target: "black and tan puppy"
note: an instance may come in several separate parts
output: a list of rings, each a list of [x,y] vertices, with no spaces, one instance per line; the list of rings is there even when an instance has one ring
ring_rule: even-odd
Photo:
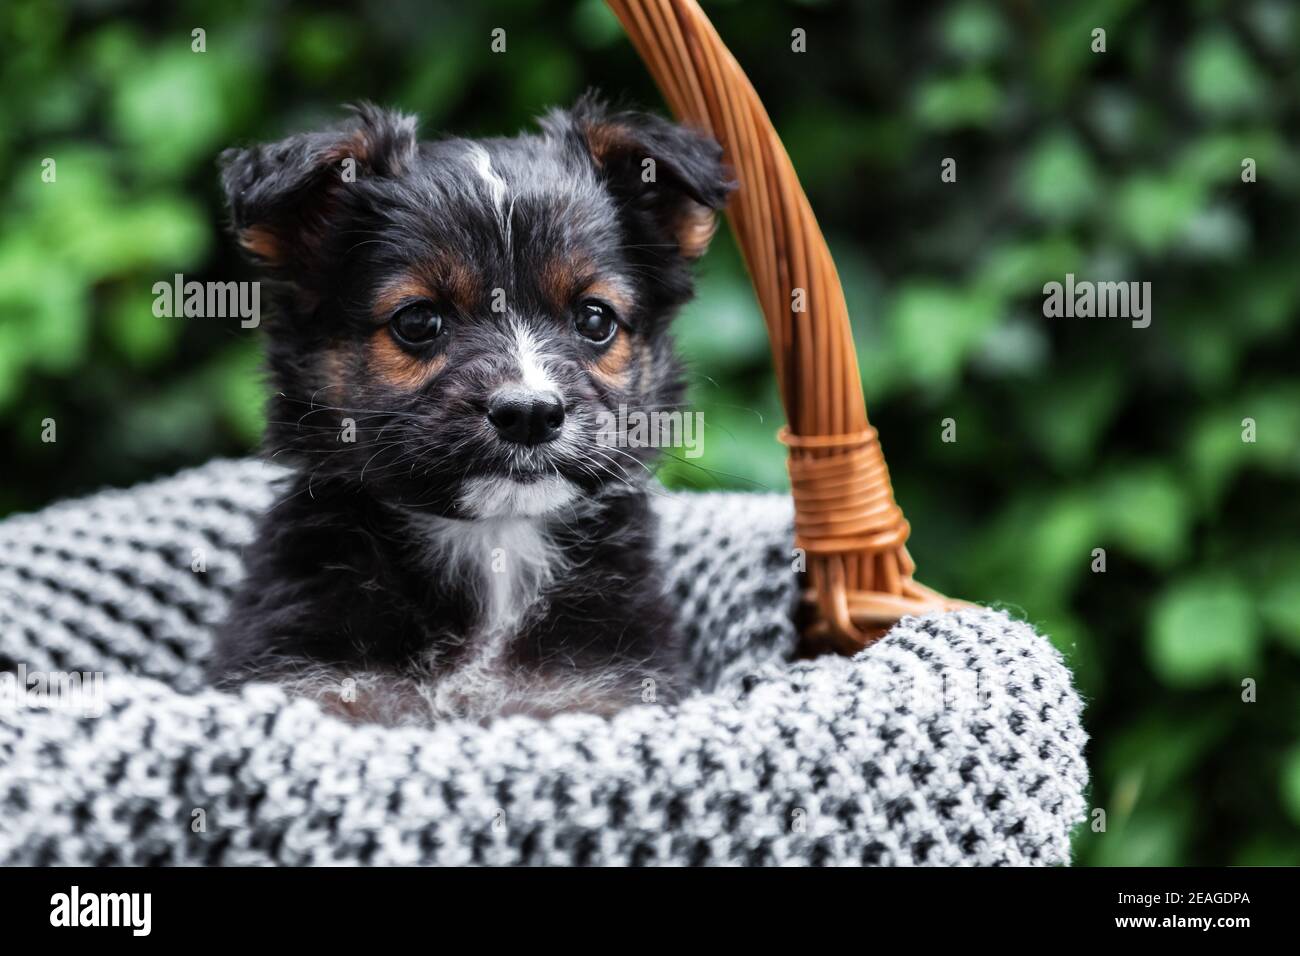
[[[223,180],[238,241],[272,280],[273,314],[266,323],[271,384],[267,449],[296,470],[246,554],[247,576],[216,642],[211,676],[222,687],[259,679],[277,682],[357,719],[396,723],[580,710],[607,714],[642,700],[646,687],[662,702],[679,690],[680,648],[653,554],[654,522],[644,489],[652,450],[611,443],[599,423],[619,409],[660,409],[680,402],[683,383],[667,327],[692,290],[690,263],[705,250],[731,185],[716,142],[650,114],[611,113],[590,95],[570,110],[547,115],[536,134],[478,141],[450,138],[420,142],[412,118],[363,105],[344,127],[223,154]]]

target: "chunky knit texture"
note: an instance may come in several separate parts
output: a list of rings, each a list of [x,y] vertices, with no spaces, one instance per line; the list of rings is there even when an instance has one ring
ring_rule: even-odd
[[[64,863],[813,864],[1008,864],[1068,862],[1070,829],[1084,816],[1085,765],[1079,700],[1059,654],[1029,627],[1000,612],[980,609],[905,621],[857,657],[788,663],[794,645],[790,502],[781,496],[663,494],[657,498],[670,593],[686,624],[697,692],[677,706],[640,705],[612,717],[507,718],[484,727],[453,721],[429,730],[347,725],[269,686],[250,686],[234,696],[203,688],[201,665],[210,634],[240,576],[240,550],[271,495],[277,469],[255,462],[219,462],[129,491],[110,491],[0,523],[0,670],[104,672],[103,714],[95,718],[53,701],[0,700],[0,864]]]

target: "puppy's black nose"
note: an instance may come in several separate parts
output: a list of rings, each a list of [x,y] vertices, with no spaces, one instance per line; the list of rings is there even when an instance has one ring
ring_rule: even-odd
[[[559,436],[565,417],[565,410],[559,396],[552,392],[537,392],[517,387],[499,389],[489,400],[487,417],[503,439],[520,444],[535,445],[551,441]]]

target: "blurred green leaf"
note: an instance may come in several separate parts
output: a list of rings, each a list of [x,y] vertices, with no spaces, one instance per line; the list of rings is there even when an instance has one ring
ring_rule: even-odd
[[[969,549],[969,558],[980,578],[989,582],[989,599],[1010,602],[1028,609],[1031,615],[1067,606],[1069,590],[1089,571],[1092,549],[1098,546],[1102,527],[1097,504],[1092,496],[1078,490],[1062,489],[1054,496],[1023,494],[998,514],[981,539]]]
[[[1010,242],[997,245],[984,252],[977,267],[978,287],[982,293],[1004,300],[1032,295],[1041,309],[1041,288],[1048,281],[1061,279],[1066,273],[1079,271],[1082,257],[1080,248],[1065,236],[1051,235],[1028,241]]]
[[[1226,735],[1228,728],[1216,714],[1199,714],[1189,718],[1154,711],[1116,734],[1105,756],[1105,770],[1116,779],[1124,781],[1128,791],[1106,795],[1106,802],[1121,819],[1141,805],[1153,807],[1161,804]]]
[[[1285,558],[1276,562],[1261,584],[1259,605],[1261,614],[1268,627],[1286,642],[1295,654],[1300,655],[1300,547],[1294,547],[1291,553]]]
[[[6,409],[15,399],[22,383],[25,359],[22,348],[23,343],[22,334],[17,325],[12,323],[0,323],[0,410]],[[0,303],[0,308],[6,307]]]
[[[973,366],[983,372],[997,377],[1030,377],[1038,374],[1048,362],[1049,345],[1041,324],[1016,318],[996,324],[982,340],[978,351],[973,358]]]
[[[702,374],[713,374],[731,368],[770,363],[770,349],[764,318],[748,282],[737,274],[711,270],[699,280],[696,299],[688,304],[674,327],[679,350],[693,369]]]
[[[1094,208],[1098,198],[1100,185],[1091,161],[1077,138],[1068,132],[1058,130],[1042,138],[1028,156],[1023,175],[1023,191],[1026,205],[1030,211],[1052,222],[1069,221]]]
[[[789,486],[784,447],[777,441],[776,434],[783,422],[773,400],[767,398],[760,404],[750,406],[717,399],[707,382],[692,388],[683,413],[702,415],[703,431],[698,433],[696,449],[669,448],[659,469],[659,478],[667,487],[694,490],[716,490],[722,488],[737,488],[752,492],[783,491]]]
[[[6,322],[15,332],[9,364],[16,384],[25,366],[55,373],[68,371],[83,362],[89,333],[90,314],[87,290],[69,277],[61,264],[19,234],[0,239],[0,313],[9,317]]]
[[[986,75],[975,71],[957,76],[933,79],[923,84],[918,91],[914,112],[918,122],[925,126],[941,130],[949,130],[962,127],[982,127],[990,124],[996,115],[1002,102],[997,85]]]
[[[1297,159],[1289,155],[1274,130],[1258,129],[1243,131],[1218,131],[1191,139],[1181,150],[1174,170],[1177,177],[1205,185],[1225,185],[1233,189],[1244,185],[1241,180],[1243,159],[1255,159],[1257,175],[1293,187],[1290,174],[1297,166]]]
[[[1070,90],[1073,83],[1081,85],[1081,75],[1090,68],[1104,66],[1107,57],[1114,56],[1119,52],[1112,45],[1116,27],[1124,23],[1127,10],[1134,5],[1135,0],[1094,0],[1088,4],[1064,5],[1048,20],[1044,22],[1043,31],[1028,49],[1032,57],[1035,74],[1034,81],[1029,84],[1031,93],[1047,100],[1054,108]],[[1093,53],[1093,30],[1100,28],[1108,31],[1107,53]]]
[[[241,441],[252,447],[260,440],[265,424],[264,406],[266,391],[263,379],[261,351],[256,341],[249,339],[222,354],[209,368],[206,375],[199,380],[204,390],[218,397],[220,410],[225,424],[232,429]]]
[[[191,53],[189,35],[174,37],[171,45],[134,59],[120,78],[113,103],[112,120],[118,135],[132,147],[135,157],[134,170],[137,174],[153,176],[171,174],[194,163],[200,155],[210,154],[221,144],[221,135],[226,126],[226,113],[241,99],[232,76],[227,80],[226,71],[233,73],[238,67],[216,44],[206,53]]]
[[[1116,208],[1118,226],[1140,251],[1151,254],[1167,251],[1185,231],[1199,210],[1202,199],[1202,190],[1196,183],[1178,179],[1139,174],[1125,181],[1119,191]]]
[[[1083,374],[1062,375],[1055,380],[1035,383],[1031,388],[1033,400],[1024,402],[1019,410],[1025,419],[1025,425],[1036,444],[1058,468],[1078,469],[1093,458],[1101,434],[1110,423],[1124,395],[1124,382],[1113,369],[1103,368]]]
[[[523,57],[512,56],[507,60],[504,56],[498,57],[502,62],[502,68],[508,70],[519,111],[525,113],[535,111],[539,105],[545,106],[560,105],[576,96],[582,90],[573,56],[568,50],[519,41],[515,51],[525,53]]]
[[[1184,248],[1188,253],[1205,258],[1230,259],[1240,256],[1249,244],[1249,236],[1244,219],[1237,210],[1226,204],[1218,203],[1203,208],[1190,220],[1182,237]]]
[[[1210,502],[1216,500],[1240,469],[1248,467],[1294,475],[1300,474],[1300,386],[1280,383],[1268,388],[1259,387],[1250,394],[1207,410],[1192,426],[1186,445],[1193,476],[1203,497]]]
[[[947,12],[942,24],[943,43],[947,50],[959,58],[972,61],[982,61],[991,58],[1003,48],[1007,39],[1005,26],[995,7],[980,0],[967,0],[956,4]]]
[[[1188,52],[1184,68],[1184,74],[1190,98],[1195,105],[1209,114],[1234,115],[1256,111],[1264,105],[1264,84],[1259,72],[1239,43],[1228,33],[1216,30],[1200,36]]]
[[[1120,471],[1105,481],[1100,489],[1101,512],[1107,535],[1115,539],[1126,552],[1156,564],[1167,566],[1185,556],[1190,515],[1189,504],[1181,483],[1171,471],[1159,466],[1148,465]]]
[[[997,302],[990,296],[946,286],[935,282],[918,282],[905,285],[890,304],[887,319],[895,357],[913,381],[932,386],[947,386],[956,377],[964,360],[974,351],[1000,318],[1001,312]]]
[[[292,28],[286,31],[287,39],[286,51],[288,58],[299,73],[318,82],[334,74],[355,58],[361,45],[361,39],[348,19],[341,15],[315,12],[309,16],[297,18]]]
[[[1108,867],[1166,867],[1176,865],[1184,856],[1191,815],[1181,801],[1171,801],[1170,805],[1147,809],[1135,814],[1121,826],[1110,827],[1104,834],[1087,834],[1086,847],[1092,852],[1091,861],[1094,865]]]
[[[1234,415],[1232,411],[1215,409],[1206,414],[1193,426],[1187,445],[1193,478],[1203,499],[1211,503],[1217,501],[1248,455],[1249,448],[1243,440],[1243,418]]]
[[[107,325],[110,339],[133,366],[144,367],[162,360],[172,349],[181,332],[184,318],[159,318],[153,314],[154,296],[142,281],[116,289],[107,313]]]
[[[1281,796],[1283,804],[1295,824],[1300,825],[1300,746],[1295,746],[1287,753],[1283,760],[1281,778]]]
[[[573,15],[574,32],[589,47],[603,47],[612,45],[623,37],[624,31],[617,18],[603,0],[580,0],[574,8]]]
[[[1241,677],[1256,663],[1259,631],[1256,609],[1246,589],[1231,578],[1212,576],[1180,580],[1157,596],[1147,639],[1148,654],[1158,675],[1171,686],[1199,686],[1221,677]]]

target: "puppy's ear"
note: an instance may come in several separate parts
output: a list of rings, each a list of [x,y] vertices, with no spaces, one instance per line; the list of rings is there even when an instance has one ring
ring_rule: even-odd
[[[350,107],[354,117],[336,129],[292,136],[276,143],[226,150],[220,157],[221,179],[238,242],[252,260],[287,279],[300,279],[305,271],[325,267],[331,239],[342,226],[358,199],[352,187],[370,177],[399,177],[410,167],[417,149],[415,118],[367,104]]]
[[[722,159],[722,148],[712,136],[651,114],[627,111],[613,113],[593,94],[584,95],[567,114],[563,114],[613,194],[632,208],[650,216],[664,235],[676,242],[678,252],[687,259],[696,259],[705,252],[717,225],[717,211],[723,208],[735,184]],[[559,116],[547,120],[552,130]]]

